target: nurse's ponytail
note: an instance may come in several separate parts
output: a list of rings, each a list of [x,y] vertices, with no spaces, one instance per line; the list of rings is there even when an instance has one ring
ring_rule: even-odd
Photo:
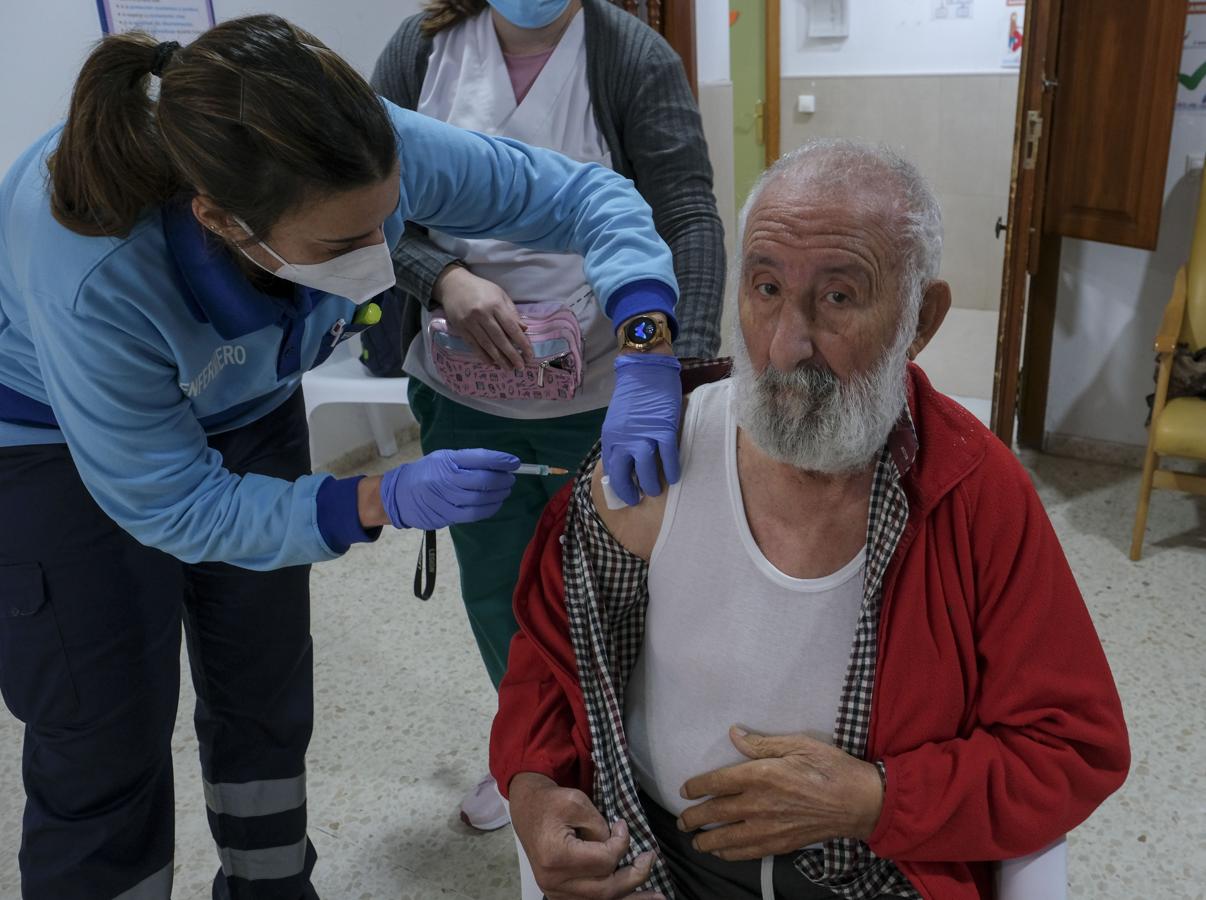
[[[155,105],[148,92],[152,64],[156,59],[157,41],[144,34],[134,33],[109,37],[101,41],[85,63],[74,87],[68,118],[51,161],[53,213],[60,222],[78,233],[124,235],[146,208],[174,195],[178,186],[177,176],[164,149],[155,121]]]
[[[421,32],[428,37],[432,37],[436,34],[459,23],[475,16],[487,8],[487,0],[428,0],[424,7],[424,18],[420,26]]]
[[[284,212],[316,197],[373,184],[390,176],[397,165],[396,135],[383,102],[355,70],[312,35],[277,16],[259,15],[223,22],[180,50],[138,33],[103,38],[86,61],[74,88],[68,117],[50,162],[52,210],[59,222],[79,234],[124,236],[147,211],[174,199],[202,192],[225,210],[244,219],[256,234],[266,235]]]

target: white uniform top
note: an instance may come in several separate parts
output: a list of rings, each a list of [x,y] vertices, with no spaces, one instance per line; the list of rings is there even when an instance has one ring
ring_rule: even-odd
[[[421,113],[464,128],[553,150],[581,162],[595,162],[610,168],[612,158],[596,125],[587,79],[583,16],[579,10],[521,103],[517,103],[488,7],[484,12],[436,35],[417,109]],[[609,403],[614,383],[613,362],[617,352],[614,330],[586,281],[581,257],[575,254],[540,252],[497,240],[455,238],[432,229],[430,236],[434,243],[463,260],[474,274],[500,285],[516,303],[561,302],[571,306],[580,322],[585,343],[585,378],[575,397],[567,401],[531,400],[498,400],[459,396],[447,389],[431,361],[425,335],[430,313],[423,312],[424,339],[412,342],[403,368],[437,391],[475,409],[510,418],[546,418],[601,408]]]
[[[648,582],[650,597],[643,645],[626,690],[625,725],[635,776],[643,789],[662,807],[676,815],[692,804],[678,795],[685,780],[708,771],[745,761],[728,736],[729,727],[736,724],[763,734],[807,733],[831,741],[862,601],[865,548],[839,570],[820,579],[796,579],[778,570],[759,550],[746,519],[736,463],[736,424],[730,406],[731,380],[703,386],[692,393],[681,441],[683,479],[669,488],[663,523],[652,554]]]

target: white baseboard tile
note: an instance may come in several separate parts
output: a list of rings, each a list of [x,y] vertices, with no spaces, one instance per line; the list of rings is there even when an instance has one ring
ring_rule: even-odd
[[[1142,469],[1146,450],[1145,446],[1125,444],[1108,441],[1048,432],[1044,439],[1043,452],[1051,455],[1117,465],[1138,469]],[[1160,460],[1161,468],[1193,474],[1206,474],[1206,464],[1187,459],[1164,457]]]
[[[1051,455],[1137,468],[1142,468],[1144,459],[1145,447],[1071,435],[1048,432],[1044,438],[1043,451]]]

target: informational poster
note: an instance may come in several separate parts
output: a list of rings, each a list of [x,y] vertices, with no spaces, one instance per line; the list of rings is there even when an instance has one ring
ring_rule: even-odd
[[[957,19],[972,19],[974,0],[934,0],[933,16],[934,20]]]
[[[1024,17],[1025,13],[1024,0],[1006,0],[1005,9],[1003,35],[1004,52],[1001,64],[1004,69],[1019,69],[1024,38]]]
[[[1190,2],[1178,76],[1178,87],[1176,101],[1177,113],[1206,114],[1206,2]]]
[[[212,0],[97,0],[102,32],[106,34],[118,34],[133,31],[143,31],[162,41],[176,41],[183,45],[188,43],[216,23]]]

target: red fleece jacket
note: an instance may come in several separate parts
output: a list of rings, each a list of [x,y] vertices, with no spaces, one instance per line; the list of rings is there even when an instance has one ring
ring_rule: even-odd
[[[919,368],[910,366],[910,401],[919,443],[918,456],[903,480],[910,507],[909,519],[884,582],[875,686],[867,758],[885,762],[887,786],[880,822],[868,842],[875,854],[894,860],[927,900],[964,900],[993,897],[991,861],[1024,855],[1042,848],[1077,825],[1123,783],[1129,764],[1128,739],[1120,702],[1103,649],[1054,531],[1027,474],[1009,450],[959,405],[934,391]],[[516,773],[534,771],[591,795],[593,778],[589,731],[565,612],[560,541],[569,500],[568,489],[549,503],[525,558],[514,600],[520,631],[513,641],[491,739],[491,770],[504,792]]]

